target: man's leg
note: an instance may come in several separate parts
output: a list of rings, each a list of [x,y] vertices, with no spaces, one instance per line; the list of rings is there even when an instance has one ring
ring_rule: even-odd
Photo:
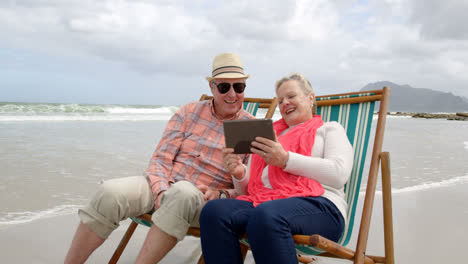
[[[170,188],[162,194],[160,206],[153,215],[152,219],[154,223],[147,235],[146,239],[138,257],[136,263],[158,263],[178,242],[184,238],[190,226],[199,226],[198,222],[201,209],[205,203],[202,192],[196,188],[193,184],[187,181],[181,181],[172,184]]]
[[[139,254],[135,263],[156,263],[160,261],[177,243],[177,239],[175,237],[168,234],[163,231],[155,225],[152,225],[148,233],[144,243]]]
[[[117,179],[107,181],[102,184],[88,205],[79,211],[81,221],[74,236],[72,243],[65,259],[65,263],[84,263],[91,254],[105,241],[112,231],[116,229],[121,221],[131,216],[136,216],[150,211],[154,206],[153,196],[147,180],[144,176],[136,176]]]
[[[78,227],[73,238],[72,243],[69,250],[64,263],[84,263],[95,249],[99,247],[105,240],[92,231],[89,227],[84,224],[80,222]]]

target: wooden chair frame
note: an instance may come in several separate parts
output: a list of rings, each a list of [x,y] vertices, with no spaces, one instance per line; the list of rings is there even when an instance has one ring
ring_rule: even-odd
[[[269,98],[260,98],[244,97],[244,103],[258,103],[258,108],[262,108],[267,109],[265,116],[265,118],[272,118],[276,109],[278,102],[276,97],[268,99]],[[129,226],[126,232],[122,238],[114,253],[109,262],[109,264],[115,264],[119,259],[138,225],[138,222],[132,221]],[[144,214],[136,217],[138,219],[143,223],[148,226],[152,226],[151,214]],[[200,237],[200,228],[190,227],[187,233],[189,235]],[[203,94],[200,99],[200,101],[213,99],[213,96]],[[201,256],[198,263],[204,263],[202,256]],[[243,251],[245,251],[244,257],[247,252],[248,248],[244,247]]]

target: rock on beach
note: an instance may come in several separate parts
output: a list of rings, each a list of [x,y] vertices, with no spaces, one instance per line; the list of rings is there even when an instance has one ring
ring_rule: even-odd
[[[388,113],[388,115],[399,116],[410,116],[414,118],[438,119],[456,120],[463,121],[468,121],[468,113],[457,113],[453,114],[449,113],[440,113],[442,114],[434,113],[415,113],[401,112],[397,112],[395,113]]]

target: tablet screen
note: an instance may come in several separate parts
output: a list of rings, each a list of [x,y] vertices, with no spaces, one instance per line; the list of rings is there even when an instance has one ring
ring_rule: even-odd
[[[239,154],[250,153],[251,143],[256,137],[262,137],[274,140],[275,136],[273,128],[273,123],[271,119],[253,119],[249,120],[232,120],[224,121],[223,123],[226,147],[230,148],[234,148],[234,153]]]

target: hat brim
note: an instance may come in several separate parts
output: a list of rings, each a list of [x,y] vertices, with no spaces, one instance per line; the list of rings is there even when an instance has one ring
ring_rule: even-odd
[[[207,77],[205,78],[209,81],[211,81],[215,79],[246,79],[250,77],[250,75],[245,75],[238,73],[223,73],[221,74],[220,74],[215,77]]]

